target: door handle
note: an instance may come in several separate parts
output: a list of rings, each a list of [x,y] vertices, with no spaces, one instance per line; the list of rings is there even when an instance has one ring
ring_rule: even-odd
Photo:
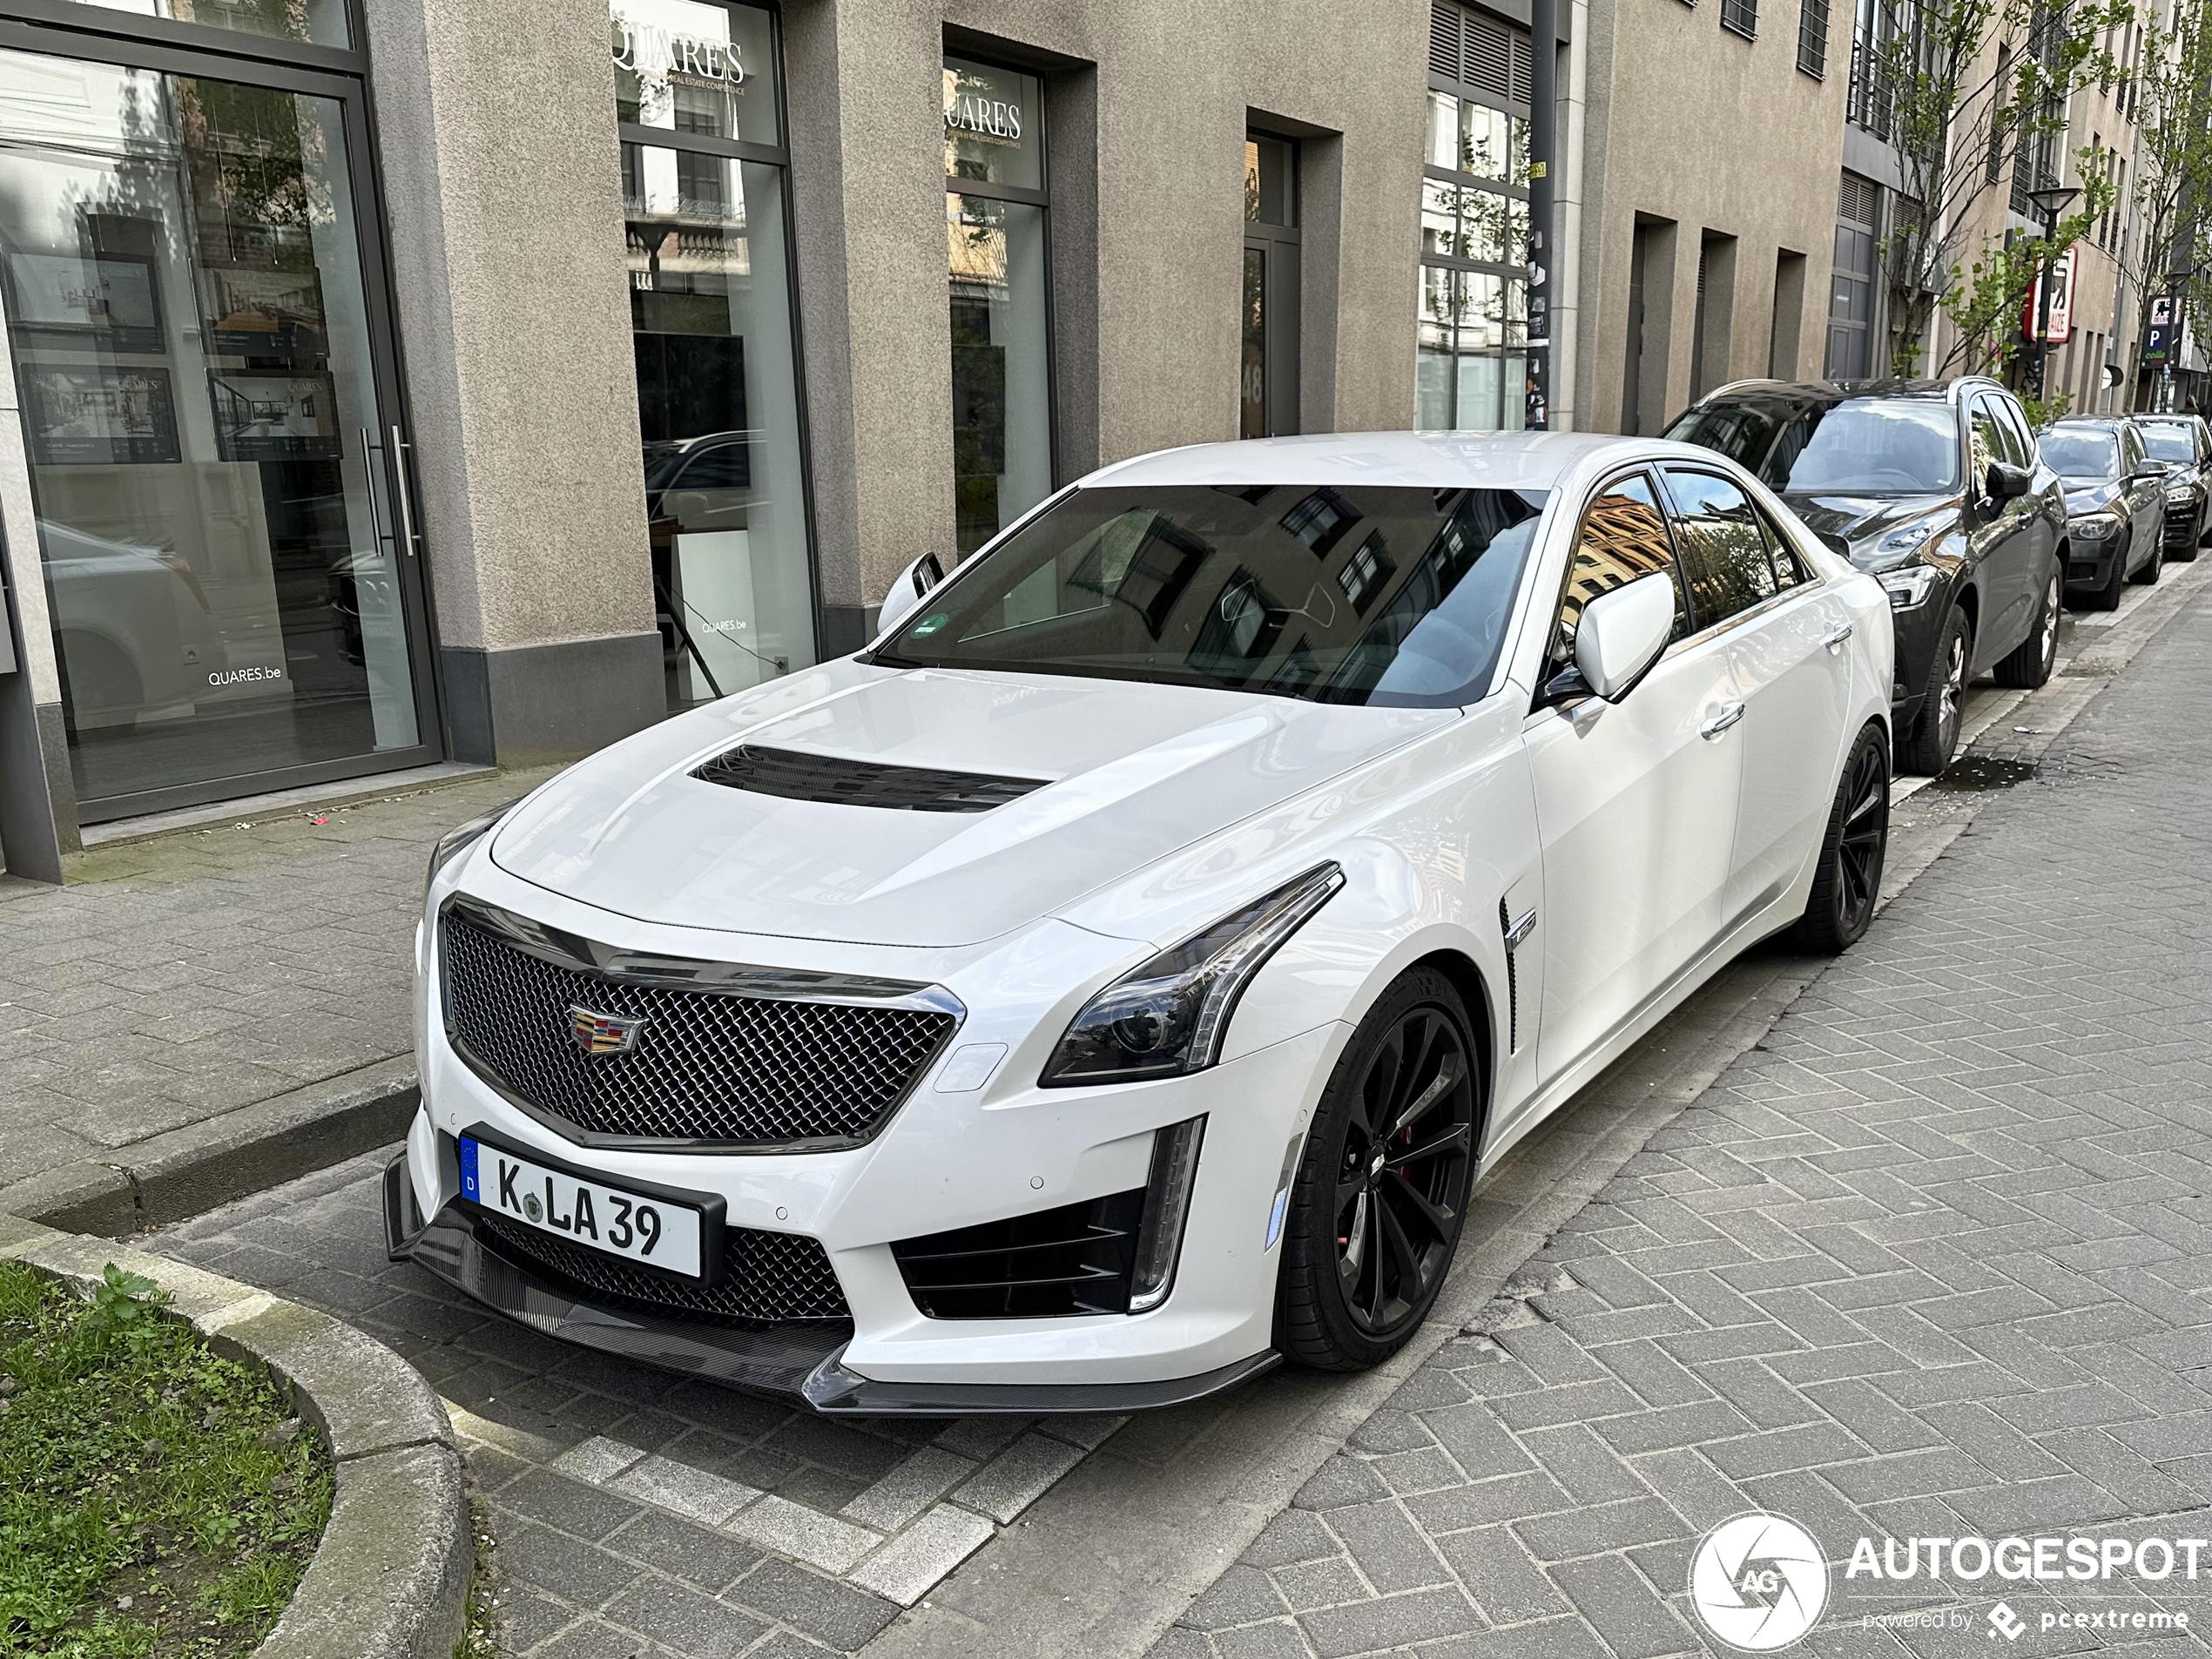
[[[1852,624],[1845,624],[1826,634],[1820,642],[1833,653],[1852,637],[1854,631]]]
[[[1699,728],[1701,737],[1710,740],[1716,739],[1743,718],[1745,705],[1740,701],[1725,705],[1719,712],[1704,721]]]

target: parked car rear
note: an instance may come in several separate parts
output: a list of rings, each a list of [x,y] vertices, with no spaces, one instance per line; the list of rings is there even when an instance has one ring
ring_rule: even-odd
[[[2030,689],[2047,681],[2054,664],[2066,550],[2066,502],[2057,475],[2042,463],[2021,406],[2000,384],[1980,376],[1946,381],[1735,382],[1710,394],[1676,420],[1666,435],[1721,451],[1756,472],[1820,537],[1880,581],[1890,595],[1896,641],[1892,719],[1900,766],[1932,775],[1944,771],[1957,751],[1966,686],[1985,671],[2006,685]]]

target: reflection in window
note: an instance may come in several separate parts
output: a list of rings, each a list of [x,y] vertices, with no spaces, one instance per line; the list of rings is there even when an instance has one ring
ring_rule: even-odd
[[[1591,600],[1647,575],[1674,570],[1674,552],[1664,518],[1648,480],[1640,475],[1615,482],[1589,506],[1580,529],[1549,654],[1554,671],[1574,664],[1575,631],[1582,610]],[[1672,637],[1686,637],[1688,620],[1679,583],[1676,583],[1676,617]]]
[[[1690,588],[1698,627],[1709,627],[1774,597],[1778,587],[1764,536],[1747,498],[1737,486],[1716,475],[1670,468],[1666,469],[1668,486],[1675,504],[1683,570]]]
[[[1383,534],[1379,530],[1372,533],[1358,546],[1337,575],[1338,584],[1352,604],[1356,614],[1364,616],[1395,568],[1387,558]]]
[[[1421,266],[1417,338],[1417,427],[1434,430],[1519,430],[1525,422],[1526,356],[1526,285],[1503,274],[1425,264]]]
[[[1318,556],[1325,556],[1359,516],[1347,502],[1333,490],[1325,489],[1313,490],[1301,498],[1281,521],[1285,529],[1305,544]]]

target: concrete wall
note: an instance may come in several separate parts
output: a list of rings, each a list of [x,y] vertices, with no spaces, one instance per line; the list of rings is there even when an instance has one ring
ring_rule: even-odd
[[[1622,430],[1631,254],[1638,222],[1650,226],[1640,401],[1643,431],[1652,432],[1690,401],[1700,246],[1710,246],[1709,277],[1723,286],[1709,299],[1704,384],[1768,374],[1779,253],[1804,255],[1804,266],[1784,287],[1797,298],[1795,374],[1818,374],[1832,257],[1850,51],[1851,12],[1831,5],[1825,79],[1816,80],[1796,69],[1799,9],[1786,0],[1764,0],[1754,41],[1720,26],[1718,1],[1691,7],[1678,0],[1591,0],[1588,11],[1588,105],[1575,397],[1578,427],[1589,431]]]
[[[607,21],[604,0],[452,4],[435,0],[363,0],[424,536],[447,685],[448,731],[459,758],[516,763],[591,749],[658,718],[664,704],[645,525]]]
[[[1413,310],[1427,17],[1420,0],[1330,9],[1279,3],[1194,9],[1183,0],[793,0],[786,11],[792,163],[822,596],[852,639],[897,570],[918,554],[954,545],[940,64],[948,27],[966,54],[1012,60],[1046,78],[1060,480],[1136,452],[1236,436],[1244,135],[1249,116],[1305,134],[1301,419],[1308,430],[1406,427],[1413,415]]]

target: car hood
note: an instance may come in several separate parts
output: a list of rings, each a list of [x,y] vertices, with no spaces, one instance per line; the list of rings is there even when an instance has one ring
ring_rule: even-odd
[[[1459,718],[1457,710],[1363,709],[1208,689],[1008,673],[874,668],[848,660],[811,670],[658,725],[587,759],[543,788],[498,826],[489,855],[507,873],[589,905],[653,923],[843,941],[931,948],[975,944],[1037,920],[1184,846],[1376,759]],[[764,794],[700,779],[692,772],[741,742],[817,757],[1047,781],[1011,802],[981,812],[912,811]]]
[[[1854,495],[1824,492],[1792,493],[1781,497],[1817,536],[1864,568],[1896,563],[1901,550],[1876,551],[1882,537],[1927,516],[1948,510],[1955,513],[1963,503],[1957,494]]]
[[[2121,485],[2115,481],[2066,481],[2064,485],[2067,508],[2070,514],[2083,514],[2111,505],[2121,495]]]

